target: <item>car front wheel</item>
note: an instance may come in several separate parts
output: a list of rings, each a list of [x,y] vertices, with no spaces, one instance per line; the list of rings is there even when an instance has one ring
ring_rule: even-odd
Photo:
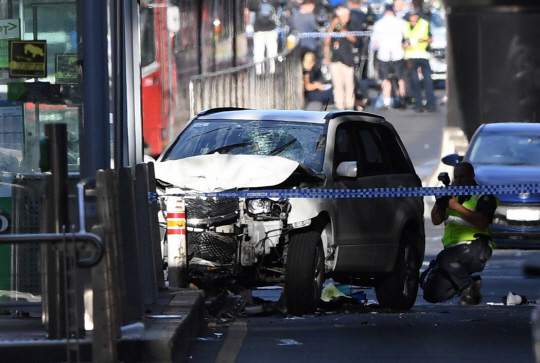
[[[288,312],[294,315],[302,315],[312,313],[317,309],[320,300],[323,282],[324,282],[324,253],[320,234],[313,231],[293,235],[290,240],[288,249],[285,273],[285,293]]]
[[[413,232],[405,231],[402,236],[394,270],[387,278],[383,279],[375,289],[377,297],[380,307],[401,310],[407,310],[413,307],[416,300],[418,288],[420,263],[418,253],[415,247],[416,236]]]

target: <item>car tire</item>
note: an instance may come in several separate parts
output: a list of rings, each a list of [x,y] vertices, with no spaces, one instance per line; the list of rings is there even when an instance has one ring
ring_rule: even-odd
[[[376,295],[378,302],[381,307],[399,310],[409,310],[415,303],[418,291],[419,277],[419,272],[421,263],[415,243],[417,239],[415,234],[409,231],[405,231],[402,235],[394,269],[390,275],[381,281],[375,289]]]
[[[285,293],[287,309],[290,314],[301,316],[302,315],[312,313],[317,309],[320,300],[324,278],[324,252],[320,233],[313,231],[293,235],[289,243],[285,272]]]

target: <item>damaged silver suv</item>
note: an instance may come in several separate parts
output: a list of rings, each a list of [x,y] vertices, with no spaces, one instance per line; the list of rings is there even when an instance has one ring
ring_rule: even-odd
[[[191,120],[156,162],[156,177],[166,205],[168,195],[185,194],[187,253],[189,277],[199,286],[208,287],[217,282],[234,282],[246,288],[283,282],[288,312],[297,315],[310,313],[317,309],[324,279],[330,277],[337,281],[375,287],[380,306],[397,309],[410,309],[416,300],[419,271],[424,255],[425,241],[422,197],[330,198],[289,198],[285,195],[257,196],[211,197],[202,193],[277,190],[343,190],[403,187],[421,187],[421,182],[395,129],[382,117],[368,113],[352,111],[318,112],[282,110],[256,110],[223,108],[203,111]]]

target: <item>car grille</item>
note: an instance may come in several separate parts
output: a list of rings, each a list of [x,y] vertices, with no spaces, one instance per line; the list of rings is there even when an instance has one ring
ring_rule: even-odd
[[[507,218],[507,211],[510,209],[521,209],[540,210],[540,204],[511,204],[501,203],[497,209],[494,216],[494,223],[502,227],[514,228],[519,229],[536,229],[540,228],[540,220],[513,220]]]
[[[234,213],[238,208],[238,199],[234,198],[185,198],[186,219],[202,219],[227,215],[227,214]]]
[[[194,232],[188,231],[187,236],[188,254],[191,256],[214,262],[227,263],[233,262],[237,249],[236,241],[233,238],[209,231],[205,232]]]
[[[237,245],[233,238],[217,233],[210,231],[199,232],[191,231],[187,231],[187,237],[188,253],[190,256],[197,257],[213,262],[228,263],[232,262],[237,250]],[[238,209],[238,199],[234,198],[185,198],[185,203],[186,217],[189,225],[191,220],[209,220],[213,218],[219,220],[215,217],[229,216],[223,222],[230,221],[230,215],[234,216]]]

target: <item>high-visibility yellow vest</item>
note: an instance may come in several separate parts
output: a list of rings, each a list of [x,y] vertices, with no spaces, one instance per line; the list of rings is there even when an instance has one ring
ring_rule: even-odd
[[[429,35],[429,22],[424,19],[420,18],[417,22],[415,26],[411,29],[411,23],[407,21],[404,33],[404,39],[410,41],[411,47],[405,49],[405,59],[427,59],[429,55],[428,56],[427,48],[430,44],[427,42],[418,42],[418,39],[428,39]]]
[[[445,225],[444,234],[442,240],[444,247],[448,247],[463,241],[472,241],[476,239],[475,234],[480,233],[491,237],[491,223],[484,229],[477,228],[465,220],[460,213],[450,209],[447,209],[447,217],[445,221]],[[477,202],[482,195],[473,195],[469,200],[465,201],[462,205],[469,210],[476,211]],[[498,205],[498,199],[496,199],[497,203]]]

